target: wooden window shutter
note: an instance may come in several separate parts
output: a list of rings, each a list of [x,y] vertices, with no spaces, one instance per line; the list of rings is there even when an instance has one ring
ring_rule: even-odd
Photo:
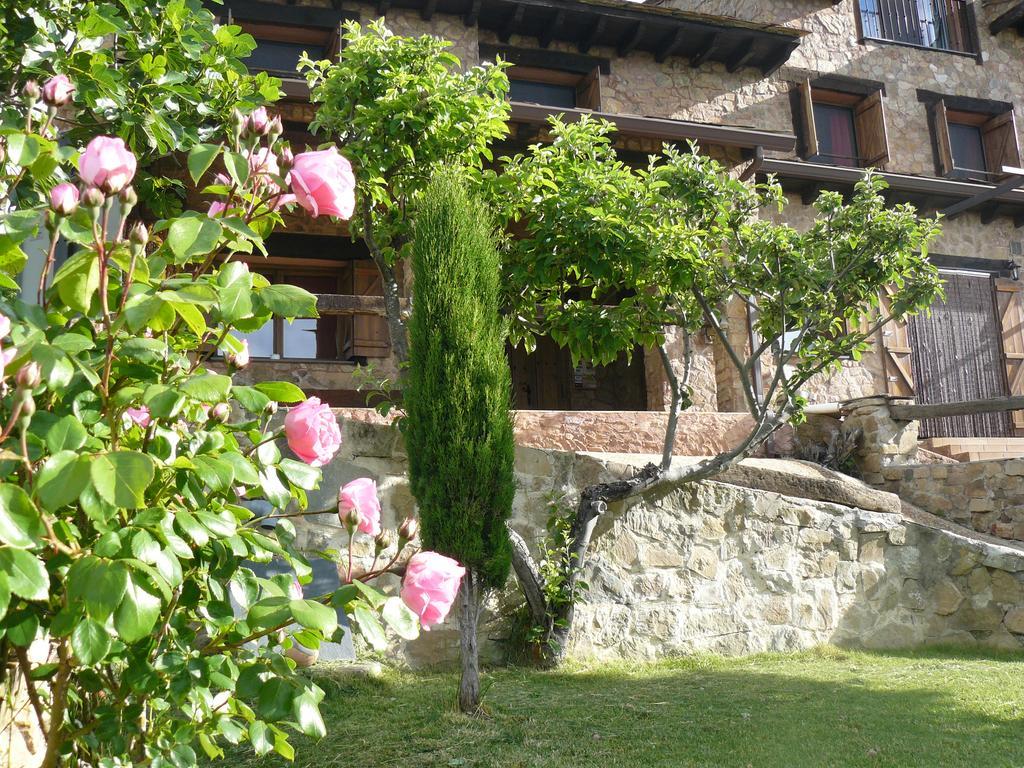
[[[354,315],[353,320],[353,338],[352,347],[354,356],[367,357],[386,357],[390,355],[389,331],[385,318],[376,316],[362,315]],[[381,277],[378,268],[371,262],[356,261],[353,267],[353,295],[372,296],[383,296]]]
[[[939,170],[940,175],[946,176],[952,173],[954,169],[954,165],[951,142],[949,134],[947,112],[944,100],[940,99],[932,106],[932,117],[933,133],[935,140],[938,154]]]
[[[803,146],[802,157],[807,158],[815,156],[819,153],[819,148],[814,117],[812,94],[812,88],[809,79],[805,79],[798,84],[798,89],[801,118],[800,124]]]
[[[1003,166],[1019,167],[1021,163],[1020,152],[1014,114],[1012,110],[996,116],[986,122],[981,128],[985,155],[989,171],[999,177],[1003,176],[1001,170]]]
[[[1024,395],[1024,283],[1007,279],[995,279],[997,313],[1001,331],[1002,349],[1009,395]],[[1011,411],[1013,426],[1018,436],[1024,435],[1024,411]]]
[[[576,107],[584,109],[588,109],[599,111],[601,107],[600,66],[595,66],[590,72],[581,78],[576,87]]]
[[[888,142],[884,108],[881,90],[872,93],[858,103],[854,110],[856,135],[858,145],[857,150],[865,166],[870,167],[884,166],[889,160]]]
[[[905,321],[892,320],[880,328],[878,332],[887,394],[902,397],[913,397],[915,393],[911,356],[911,350],[908,325]],[[888,316],[892,305],[891,301],[892,289],[887,286],[880,296],[880,312],[882,317]]]

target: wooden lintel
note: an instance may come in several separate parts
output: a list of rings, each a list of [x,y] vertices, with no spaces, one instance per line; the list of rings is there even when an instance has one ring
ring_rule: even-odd
[[[498,34],[499,40],[504,43],[507,43],[511,36],[521,24],[525,14],[526,5],[519,4],[515,6],[515,9],[501,30]]]
[[[618,55],[623,58],[633,51],[643,35],[645,28],[643,22],[637,22],[631,32],[626,34],[620,41],[617,48]]]
[[[708,37],[704,44],[689,57],[689,64],[692,68],[696,68],[702,65],[714,51],[720,38],[719,33],[714,33]]]
[[[730,58],[726,64],[727,72],[734,73],[744,66],[754,56],[754,42],[752,38],[741,45],[734,55]]]
[[[907,421],[954,416],[1024,410],[1024,396],[1018,395],[966,401],[961,401],[945,403],[902,405],[891,405],[889,411],[891,417],[896,420]]]
[[[559,9],[555,14],[551,22],[539,36],[538,41],[541,48],[547,48],[557,34],[559,34],[564,24],[566,14],[563,9]]]
[[[436,9],[438,0],[427,0],[421,10],[421,18],[425,21],[430,21]]]
[[[665,41],[656,53],[655,58],[657,63],[662,63],[679,48],[685,35],[684,31],[682,27],[677,27]]]
[[[467,26],[473,26],[477,24],[482,3],[482,0],[472,0],[472,2],[469,10],[464,17],[464,24]]]
[[[608,16],[601,15],[591,28],[589,33],[579,42],[578,46],[580,53],[587,53],[590,49],[597,41],[603,32],[607,24]]]

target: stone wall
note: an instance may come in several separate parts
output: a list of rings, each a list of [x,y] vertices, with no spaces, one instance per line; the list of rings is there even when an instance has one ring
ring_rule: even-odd
[[[592,587],[579,612],[571,650],[579,656],[645,658],[697,650],[737,653],[803,648],[825,642],[871,647],[897,647],[932,642],[956,642],[1018,648],[1024,640],[1024,551],[902,519],[897,498],[811,464],[762,459],[749,461],[719,477],[728,482],[706,482],[674,489],[633,503],[615,505],[599,523],[585,577]],[[584,486],[623,475],[650,457],[584,454],[520,447],[517,452],[513,525],[533,545],[541,540],[551,498],[573,497]],[[338,486],[361,475],[375,478],[381,490],[384,526],[393,526],[415,508],[406,477],[407,459],[398,430],[384,425],[344,419],[342,452],[324,471],[323,489],[311,495],[311,509],[332,509]],[[449,622],[402,648],[407,659],[418,666],[452,659],[457,649],[457,635]],[[346,541],[334,514],[326,513],[300,523],[300,541],[312,549],[337,547]],[[480,630],[488,659],[502,658],[509,627],[491,613]],[[518,591],[511,585],[500,601],[502,616],[518,601]]]
[[[980,532],[987,533],[1005,539],[1024,541],[1024,459],[998,459],[994,460],[949,464],[919,464],[888,467],[882,470],[887,483],[884,487],[907,501],[931,513]]]

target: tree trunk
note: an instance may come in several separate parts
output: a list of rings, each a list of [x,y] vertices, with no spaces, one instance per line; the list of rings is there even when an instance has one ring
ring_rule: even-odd
[[[461,663],[462,671],[458,697],[460,711],[467,714],[475,714],[480,708],[480,681],[477,630],[482,598],[477,581],[477,574],[468,569],[460,586],[460,601],[459,618]]]

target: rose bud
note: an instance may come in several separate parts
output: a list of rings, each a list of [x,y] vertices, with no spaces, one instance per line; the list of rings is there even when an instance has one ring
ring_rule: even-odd
[[[284,146],[281,150],[278,156],[278,163],[280,174],[283,176],[287,176],[289,172],[294,165],[295,159],[292,149],[288,146]]]
[[[136,172],[137,164],[135,156],[126,146],[121,137],[97,136],[90,141],[78,162],[80,176],[87,185],[98,187],[108,194],[115,194],[130,184]]]
[[[137,222],[131,229],[129,233],[129,239],[132,244],[143,248],[148,242],[148,231],[146,227],[142,222]]]
[[[395,540],[395,534],[389,529],[383,529],[375,536],[375,554],[379,554],[394,544]]]
[[[375,481],[366,477],[356,479],[344,485],[339,491],[338,504],[339,515],[343,521],[349,518],[350,514],[354,513],[357,521],[358,531],[376,537],[381,531],[380,521],[381,507]]]
[[[241,349],[237,352],[227,352],[226,357],[228,364],[237,369],[242,369],[248,366],[250,359],[250,353],[247,339],[243,339],[241,343]]]
[[[77,187],[73,184],[66,182],[54,186],[51,190],[49,198],[51,209],[57,214],[64,217],[72,215],[77,208],[79,201],[79,192]]]
[[[18,389],[32,390],[39,386],[41,382],[42,374],[40,365],[36,361],[31,361],[22,367],[16,374],[15,381]]]
[[[30,389],[21,389],[15,400],[16,404],[20,403],[21,407],[20,412],[21,419],[25,420],[30,419],[36,411],[36,405]]]
[[[267,133],[271,121],[265,107],[259,107],[252,112],[246,120],[245,129],[249,134],[254,135],[262,136]]]
[[[210,412],[210,416],[213,421],[220,423],[226,423],[230,417],[231,413],[231,409],[229,404],[223,402],[215,404]]]
[[[38,84],[35,80],[28,80],[22,88],[22,94],[26,102],[33,104],[41,98],[42,92]]]
[[[82,195],[80,201],[87,208],[98,208],[103,205],[105,198],[102,192],[97,187],[88,187]]]
[[[268,135],[273,139],[275,139],[285,131],[280,116],[275,115],[270,121],[268,127]]]
[[[407,517],[401,524],[398,530],[398,534],[400,545],[413,540],[417,537],[419,528],[419,523],[417,519],[413,517]]]
[[[279,406],[277,402],[272,400],[266,405],[265,409],[268,415],[273,415],[277,413]]]
[[[70,101],[75,88],[72,82],[66,75],[60,74],[48,80],[44,85],[42,89],[42,99],[48,106],[58,107],[62,106]]]
[[[128,209],[132,208],[137,204],[138,200],[137,194],[132,186],[127,186],[122,189],[118,195],[118,198],[124,208]]]
[[[339,519],[342,524],[348,531],[351,536],[357,530],[360,523],[360,516],[358,511],[354,508],[349,508],[343,510],[339,508]]]

